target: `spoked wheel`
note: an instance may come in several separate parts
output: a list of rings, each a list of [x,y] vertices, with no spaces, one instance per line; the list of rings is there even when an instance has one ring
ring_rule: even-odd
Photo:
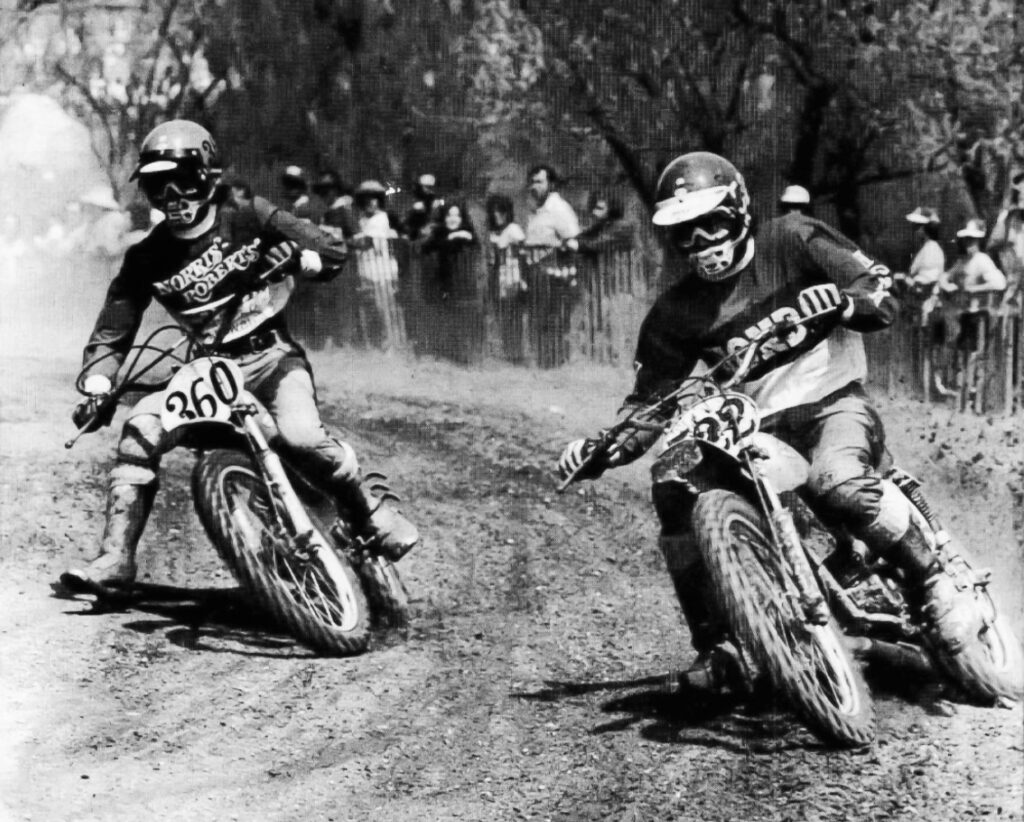
[[[245,589],[251,592],[298,640],[325,654],[350,655],[366,649],[369,638],[369,609],[354,570],[345,559],[331,550],[326,537],[317,531],[293,538],[285,525],[286,515],[280,502],[273,497],[249,457],[235,450],[213,450],[199,457],[193,475],[193,494],[199,515],[213,543]]]
[[[862,675],[852,661],[834,626],[807,624],[791,573],[777,556],[762,515],[751,503],[734,493],[716,489],[699,496],[692,515],[697,542],[729,622],[744,651],[770,676],[774,686],[784,693],[811,728],[824,740],[851,748],[868,745],[875,736],[873,706]]]

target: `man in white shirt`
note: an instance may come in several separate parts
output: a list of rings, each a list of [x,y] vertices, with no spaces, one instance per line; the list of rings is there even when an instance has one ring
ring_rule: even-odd
[[[574,210],[555,189],[559,181],[557,173],[548,165],[537,165],[530,169],[528,176],[528,189],[533,205],[525,230],[528,253],[533,263],[528,270],[536,306],[534,320],[538,363],[542,368],[560,365],[569,358],[569,344],[567,334],[571,325],[571,315],[578,291],[574,255],[564,250],[566,241],[575,238],[580,232],[579,220]]]

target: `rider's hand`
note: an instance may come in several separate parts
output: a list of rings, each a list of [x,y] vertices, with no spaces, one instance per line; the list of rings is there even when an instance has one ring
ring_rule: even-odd
[[[110,425],[116,409],[116,403],[111,402],[97,415],[100,406],[105,404],[112,387],[109,379],[102,375],[92,375],[86,379],[83,386],[86,396],[75,407],[72,413],[72,420],[76,428],[81,430],[86,424],[90,424],[85,432],[89,433]]]
[[[600,440],[589,438],[575,440],[568,444],[559,459],[558,468],[560,476],[563,480],[567,479],[583,465],[591,455],[595,453],[600,445]],[[590,479],[596,479],[601,476],[608,465],[605,459],[598,457],[591,460],[582,470],[575,474],[575,480]]]

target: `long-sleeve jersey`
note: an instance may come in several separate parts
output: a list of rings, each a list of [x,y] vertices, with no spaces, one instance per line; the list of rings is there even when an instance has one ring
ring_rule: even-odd
[[[680,380],[690,375],[700,361],[709,364],[757,339],[781,321],[804,318],[838,302],[842,293],[852,300],[852,313],[839,326],[834,319],[815,320],[764,346],[743,388],[758,404],[764,416],[818,400],[846,385],[866,378],[867,364],[860,332],[879,330],[891,324],[896,308],[889,269],[869,258],[846,238],[823,223],[806,215],[792,214],[769,221],[756,236],[754,258],[739,274],[722,282],[710,282],[691,276],[671,288],[658,299],[642,323],[636,355],[636,382],[625,406],[647,402],[675,387]]]
[[[282,311],[295,285],[291,276],[280,282],[251,285],[250,269],[257,272],[266,251],[287,239],[320,255],[326,277],[336,273],[346,258],[345,243],[259,197],[240,209],[220,205],[210,230],[192,239],[176,237],[165,222],[158,223],[146,237],[128,249],[119,272],[112,282],[83,356],[88,375],[99,374],[113,379],[128,353],[149,303],[155,298],[177,322],[207,342],[227,343],[241,338],[261,327],[283,327]]]

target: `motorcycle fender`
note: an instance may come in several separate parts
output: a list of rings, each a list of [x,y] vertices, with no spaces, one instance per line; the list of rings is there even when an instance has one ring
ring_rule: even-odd
[[[652,467],[652,480],[655,486],[670,485],[681,487],[695,496],[706,491],[718,488],[730,488],[756,497],[753,483],[743,464],[728,452],[702,440],[689,439],[672,446],[659,457]]]
[[[771,485],[779,493],[794,490],[806,484],[809,476],[809,463],[793,448],[772,435],[759,431],[749,437],[747,442],[768,456],[758,461],[759,470]]]

